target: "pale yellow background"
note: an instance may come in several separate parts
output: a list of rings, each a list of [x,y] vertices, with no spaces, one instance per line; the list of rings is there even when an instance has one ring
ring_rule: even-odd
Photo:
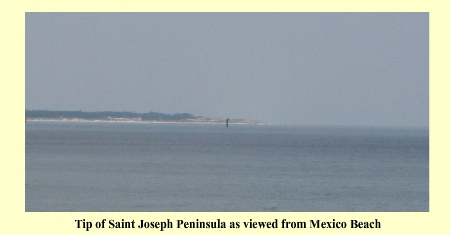
[[[0,234],[64,234],[87,233],[83,230],[75,228],[75,219],[84,219],[94,222],[104,219],[162,221],[169,218],[174,222],[178,219],[193,221],[197,219],[214,221],[218,218],[228,223],[232,221],[242,221],[240,229],[168,229],[160,234],[177,234],[186,232],[195,234],[216,233],[227,234],[231,232],[243,234],[253,233],[314,234],[403,234],[430,233],[443,234],[449,231],[448,215],[449,203],[449,173],[448,165],[450,137],[448,107],[449,95],[449,54],[449,8],[436,1],[297,1],[230,1],[220,0],[198,1],[128,1],[78,1],[1,1],[1,50],[0,79],[1,112],[0,183],[1,207]],[[430,212],[420,213],[25,213],[25,129],[24,122],[25,100],[25,12],[47,12],[50,11],[62,12],[75,11],[200,11],[311,11],[315,12],[332,11],[344,12],[353,11],[363,12],[372,11],[430,12],[430,171]],[[251,219],[255,221],[271,221],[285,219],[289,221],[330,220],[346,221],[349,228],[351,219],[370,221],[374,219],[381,221],[382,229],[301,229],[244,229],[242,223]],[[89,233],[101,234],[134,233],[148,234],[161,232],[151,229],[92,229]]]

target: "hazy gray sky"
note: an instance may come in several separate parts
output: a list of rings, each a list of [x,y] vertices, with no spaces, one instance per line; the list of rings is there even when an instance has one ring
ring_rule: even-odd
[[[275,124],[320,125],[429,126],[429,13],[26,13],[26,109],[105,111],[159,112],[172,114],[186,112],[206,117],[222,117],[256,119]]]

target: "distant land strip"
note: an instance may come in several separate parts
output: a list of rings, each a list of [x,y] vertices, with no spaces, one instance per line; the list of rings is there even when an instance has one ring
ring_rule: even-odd
[[[195,116],[189,113],[183,113],[167,114],[155,112],[142,113],[126,112],[118,112],[108,111],[94,112],[72,111],[60,111],[38,110],[25,110],[25,121],[65,121],[88,122],[129,122],[152,123],[200,123],[223,124],[226,122],[226,118],[205,118],[201,116]],[[242,119],[235,119],[229,118],[229,124],[266,124],[263,122],[258,120]]]

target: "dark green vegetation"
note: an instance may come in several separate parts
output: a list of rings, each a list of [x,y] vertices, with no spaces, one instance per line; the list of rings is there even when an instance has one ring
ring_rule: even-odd
[[[154,112],[143,113],[125,112],[114,112],[110,111],[96,112],[70,111],[59,111],[37,110],[25,110],[25,117],[31,119],[69,119],[73,118],[82,119],[87,119],[104,120],[122,118],[130,119],[153,120],[171,120],[171,121],[201,118],[188,113],[177,113],[172,115]]]

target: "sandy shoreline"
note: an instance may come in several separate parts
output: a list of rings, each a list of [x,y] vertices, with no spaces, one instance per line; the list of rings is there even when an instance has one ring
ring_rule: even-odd
[[[26,118],[25,121],[28,122],[90,122],[113,123],[131,123],[154,124],[212,124],[216,124],[225,125],[226,121],[225,119],[197,119],[175,120],[174,121],[168,120],[143,120],[136,118],[128,118],[130,119],[125,118],[105,119],[90,119],[68,118],[51,119],[47,118]],[[268,125],[260,121],[237,119],[236,120],[230,119],[229,124],[237,124],[264,125]]]

